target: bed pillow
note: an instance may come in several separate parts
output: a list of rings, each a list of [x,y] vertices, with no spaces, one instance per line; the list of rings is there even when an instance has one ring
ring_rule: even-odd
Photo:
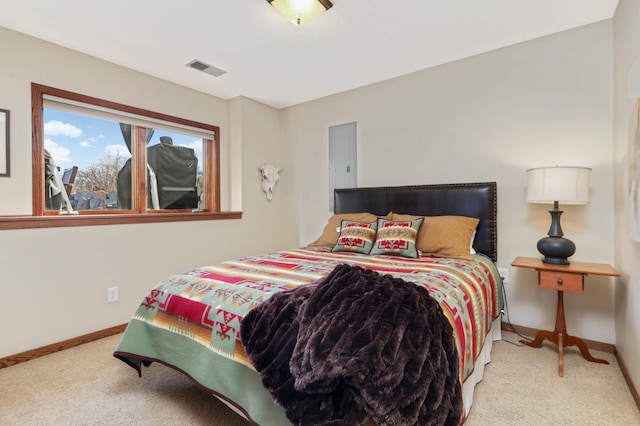
[[[418,234],[416,245],[423,255],[432,255],[444,257],[452,257],[466,259],[473,259],[470,250],[473,235],[480,219],[462,216],[426,216]],[[418,216],[407,215],[392,213],[393,220],[409,220],[417,218]]]
[[[392,221],[384,219],[378,219],[377,226],[376,239],[370,252],[371,255],[390,255],[414,258],[418,258],[418,250],[416,247],[416,239],[420,228],[424,218],[417,218],[412,220],[408,220]]]
[[[321,236],[317,240],[307,245],[312,246],[334,247],[337,241],[340,231],[342,221],[344,220],[360,222],[377,222],[378,216],[370,213],[362,212],[364,213],[356,213],[336,214],[331,217],[325,227]],[[391,213],[384,217],[390,220],[391,216]]]
[[[345,251],[369,254],[376,237],[377,222],[361,222],[342,220],[340,228],[341,230],[336,243],[331,251]]]
[[[475,240],[476,232],[477,232],[475,229],[472,235],[470,240],[470,244],[469,248],[470,254],[476,254],[476,251],[473,246]]]

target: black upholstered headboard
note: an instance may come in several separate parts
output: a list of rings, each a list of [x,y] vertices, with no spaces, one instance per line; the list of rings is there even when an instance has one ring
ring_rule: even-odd
[[[344,213],[368,212],[378,215],[385,215],[391,211],[398,213],[425,216],[456,215],[460,216],[475,217],[479,219],[474,245],[475,250],[497,261],[497,186],[495,182],[479,183],[445,184],[410,186],[336,189],[334,196],[334,210],[335,214]]]

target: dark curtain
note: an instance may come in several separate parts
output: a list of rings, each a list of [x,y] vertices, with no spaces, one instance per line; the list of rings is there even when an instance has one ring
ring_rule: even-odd
[[[117,175],[118,203],[118,207],[122,209],[132,209],[132,203],[131,172],[131,158],[129,158]],[[132,153],[131,143],[132,139],[132,125],[124,123],[120,123],[120,127],[124,141],[130,153]],[[155,129],[146,128],[146,144],[148,144],[154,133]],[[148,202],[151,206],[151,195],[148,190]],[[149,174],[147,179],[149,182]]]
[[[131,144],[132,136],[132,125],[124,123],[120,123],[120,128],[126,145],[130,153],[132,152]],[[152,129],[146,128],[146,144],[148,144],[152,137],[156,129]]]

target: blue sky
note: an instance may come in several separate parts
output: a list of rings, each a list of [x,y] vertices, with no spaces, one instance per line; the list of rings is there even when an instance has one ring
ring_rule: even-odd
[[[121,153],[125,158],[129,158],[130,154],[124,142],[118,122],[81,115],[49,108],[44,108],[44,130],[45,148],[53,157],[57,165],[62,169],[70,168],[75,165],[82,169],[95,162],[108,153]],[[174,145],[180,145],[194,148],[195,153],[199,160],[199,169],[202,165],[202,140],[195,137],[157,129],[148,145],[159,143],[159,136],[170,136],[173,140]]]

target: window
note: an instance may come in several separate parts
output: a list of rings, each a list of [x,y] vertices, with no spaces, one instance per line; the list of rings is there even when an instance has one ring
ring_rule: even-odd
[[[32,87],[33,165],[33,217],[47,219],[44,225],[25,225],[20,227],[56,226],[214,219],[242,217],[240,212],[220,212],[219,147],[219,127],[112,102],[33,83]]]

